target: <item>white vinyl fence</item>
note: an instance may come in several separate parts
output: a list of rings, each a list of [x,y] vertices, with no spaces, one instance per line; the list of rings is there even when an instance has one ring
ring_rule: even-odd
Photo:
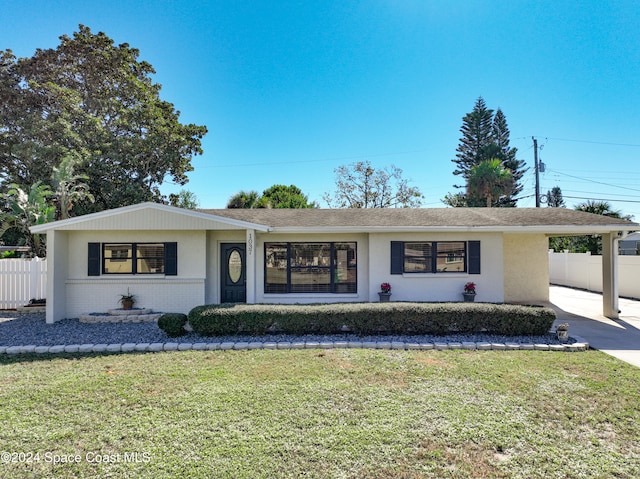
[[[549,251],[549,267],[550,283],[555,284],[569,286],[598,292],[602,292],[602,256],[593,256],[589,253],[557,253]],[[620,255],[618,259],[618,294],[623,297],[634,298],[640,298],[640,256]]]
[[[13,259],[0,259],[0,309],[13,309],[28,304],[29,300],[34,299],[44,299],[46,296],[46,282],[47,266],[46,259],[35,258],[33,259]]]

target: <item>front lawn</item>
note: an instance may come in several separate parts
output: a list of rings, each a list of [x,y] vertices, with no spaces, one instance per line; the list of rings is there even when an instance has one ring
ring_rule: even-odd
[[[598,352],[564,353],[529,351],[416,351],[339,349],[317,350],[196,351],[93,356],[0,356],[0,448],[11,455],[2,454],[0,478],[50,477],[195,477],[272,478],[279,477],[356,478],[599,478],[640,477],[640,370]]]

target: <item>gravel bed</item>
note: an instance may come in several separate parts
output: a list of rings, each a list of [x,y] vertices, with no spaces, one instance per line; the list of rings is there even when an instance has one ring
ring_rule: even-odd
[[[0,346],[23,346],[28,345],[45,346],[64,345],[134,343],[164,343],[231,342],[278,342],[315,341],[319,342],[330,341],[360,341],[364,342],[387,341],[402,341],[408,343],[451,343],[474,342],[530,344],[562,344],[554,334],[539,336],[505,336],[489,334],[454,334],[442,336],[429,335],[401,336],[359,336],[351,334],[293,336],[289,335],[275,335],[255,336],[243,335],[206,338],[193,333],[177,338],[170,338],[154,323],[80,323],[78,319],[65,319],[52,324],[46,324],[44,314],[22,314],[0,310]],[[570,338],[569,343],[576,342]]]

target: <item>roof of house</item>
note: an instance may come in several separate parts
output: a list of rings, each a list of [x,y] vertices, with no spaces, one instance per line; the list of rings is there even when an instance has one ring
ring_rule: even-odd
[[[469,231],[543,233],[550,235],[606,233],[616,231],[631,231],[640,229],[640,225],[630,221],[563,208],[481,208],[359,209],[216,209],[188,210],[155,203],[141,203],[137,204],[31,227],[32,233],[44,233],[51,230],[175,230],[255,229],[259,231],[312,233],[345,232]]]
[[[629,230],[639,226],[630,221],[563,208],[420,208],[416,209],[402,208],[382,209],[231,209],[199,210],[205,213],[247,222],[265,225],[277,230],[289,230],[325,228],[330,229],[356,228],[361,230],[396,229],[487,229],[496,230],[525,229],[540,229],[551,233],[555,230],[592,230],[596,232],[616,230]]]
[[[633,232],[635,233],[631,233],[623,239],[624,241],[635,242],[640,241],[640,232]]]

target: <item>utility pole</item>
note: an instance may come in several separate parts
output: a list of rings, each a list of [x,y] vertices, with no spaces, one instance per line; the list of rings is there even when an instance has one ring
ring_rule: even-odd
[[[533,137],[532,136],[534,152],[535,176],[535,192],[536,208],[540,208],[540,194],[539,173],[538,150],[537,138]]]

